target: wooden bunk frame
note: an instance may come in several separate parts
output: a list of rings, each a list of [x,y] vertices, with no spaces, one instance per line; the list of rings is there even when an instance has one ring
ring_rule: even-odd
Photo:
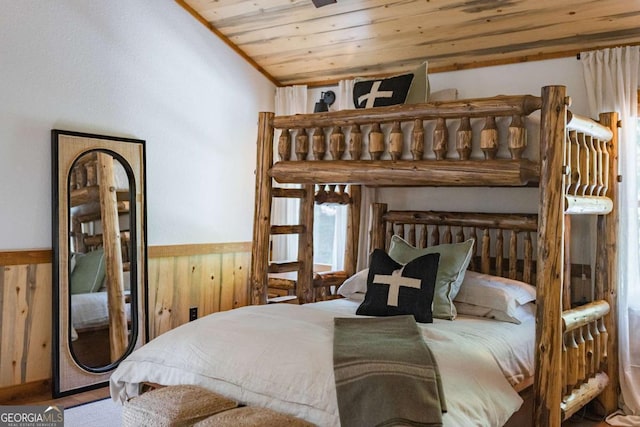
[[[618,218],[615,202],[617,177],[617,114],[601,114],[598,122],[572,114],[568,109],[570,102],[564,86],[546,86],[540,96],[511,96],[277,117],[270,113],[260,113],[259,122],[253,255],[250,279],[252,303],[264,304],[267,300],[268,273],[297,270],[296,293],[301,303],[313,301],[319,279],[313,272],[313,207],[316,200],[316,185],[329,186],[329,193],[345,193],[352,199],[344,277],[354,273],[359,232],[360,186],[540,186],[535,257],[524,254],[530,273],[515,273],[516,261],[503,270],[498,264],[501,254],[490,261],[489,246],[476,237],[479,271],[497,271],[535,282],[537,288],[536,365],[533,385],[534,403],[533,426],[557,426],[597,396],[605,411],[610,412],[617,408],[618,380],[616,325],[616,263],[615,246]],[[570,307],[571,267],[569,252],[571,217],[580,214],[597,215],[594,301],[579,307]],[[299,239],[299,260],[279,264],[269,263],[269,241],[272,234],[297,234]],[[272,197],[292,197],[300,199],[300,225],[271,225]],[[540,110],[540,161],[521,157],[527,145],[525,118]],[[373,218],[372,247],[385,247],[381,221],[386,208],[377,205]],[[447,123],[450,119],[460,123],[453,138],[459,159],[447,159],[449,138]],[[512,118],[506,135],[500,139],[496,119]],[[411,160],[404,158],[405,131],[411,124],[410,143]],[[274,188],[273,181],[302,184],[298,189]],[[471,121],[485,121],[479,138],[474,138]],[[277,150],[280,160],[273,164],[275,130],[281,130]],[[476,227],[482,230],[499,220],[488,217]],[[473,159],[470,153],[482,151],[485,159]],[[430,141],[433,154],[425,154],[425,141]],[[425,138],[425,128],[434,130],[432,138]],[[518,230],[532,229],[522,223],[514,227]],[[292,140],[295,140],[295,160],[292,155]],[[370,155],[362,156],[366,146]],[[525,247],[532,241],[525,237]],[[349,135],[348,148],[344,131]]]

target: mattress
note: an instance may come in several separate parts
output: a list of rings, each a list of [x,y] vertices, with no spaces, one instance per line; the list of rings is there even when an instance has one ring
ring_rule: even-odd
[[[333,317],[353,317],[358,302],[343,299],[304,305],[278,304],[245,307],[204,317],[167,332],[135,351],[120,364],[110,378],[111,397],[117,401],[124,401],[139,394],[142,383],[147,382],[165,385],[190,384],[199,385],[246,404],[263,406],[299,417],[321,426],[340,426],[333,371]],[[532,357],[524,354],[534,347],[532,342],[519,349],[521,335],[534,336],[533,325],[529,323],[518,325],[478,318],[462,317],[453,321],[440,321],[420,326],[425,340],[434,354],[441,373],[448,410],[443,416],[444,426],[502,426],[523,402],[511,385],[529,374]]]

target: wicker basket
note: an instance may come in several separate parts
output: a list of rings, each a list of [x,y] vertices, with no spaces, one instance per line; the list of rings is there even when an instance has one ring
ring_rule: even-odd
[[[219,412],[237,407],[238,403],[200,387],[189,385],[179,385],[160,388],[143,394],[130,400],[124,404],[122,415],[123,427],[170,427],[190,426],[199,421]]]
[[[225,411],[211,416],[195,424],[194,427],[292,427],[314,427],[314,425],[298,418],[284,414],[265,408],[245,406]]]

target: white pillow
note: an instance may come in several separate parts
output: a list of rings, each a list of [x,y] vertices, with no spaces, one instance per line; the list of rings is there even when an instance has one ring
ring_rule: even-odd
[[[337,293],[347,298],[354,299],[358,300],[360,297],[359,293],[363,297],[367,290],[367,280],[369,269],[367,268],[353,275],[346,279],[338,289]]]
[[[428,98],[428,102],[444,101],[457,100],[458,98],[458,90],[455,88],[447,88],[449,89],[444,89],[430,93]]]
[[[454,300],[457,309],[457,303],[464,303],[487,308],[502,312],[511,317],[515,317],[517,307],[536,300],[536,291],[535,287],[520,281],[475,272],[471,271],[467,271],[459,291]]]
[[[484,317],[510,323],[520,324],[527,320],[535,318],[535,304],[529,303],[523,305],[519,305],[509,314],[503,311],[497,310],[487,307],[455,301],[455,304],[458,314],[480,317]]]
[[[365,296],[367,294],[363,293],[359,293],[359,292],[353,294],[346,299],[348,299],[352,301],[360,303],[364,302]]]

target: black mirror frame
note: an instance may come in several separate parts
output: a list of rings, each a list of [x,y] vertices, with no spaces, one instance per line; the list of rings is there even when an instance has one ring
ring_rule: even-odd
[[[52,359],[53,397],[55,398],[106,386],[111,373],[117,366],[121,360],[148,340],[148,305],[146,223],[146,174],[145,141],[136,139],[92,134],[54,129],[51,134],[52,146],[52,240],[53,253],[52,274],[53,303],[52,322]],[[123,356],[115,362],[100,368],[92,368],[79,364],[74,355],[70,345],[70,333],[69,250],[69,200],[70,196],[69,183],[69,173],[75,161],[85,154],[92,151],[106,152],[124,164],[129,180],[135,187],[135,192],[131,196],[135,217],[129,219],[134,222],[135,234],[132,239],[136,262],[131,271],[131,286],[135,288],[132,311],[135,305],[135,314],[132,318],[132,331],[135,335]]]

